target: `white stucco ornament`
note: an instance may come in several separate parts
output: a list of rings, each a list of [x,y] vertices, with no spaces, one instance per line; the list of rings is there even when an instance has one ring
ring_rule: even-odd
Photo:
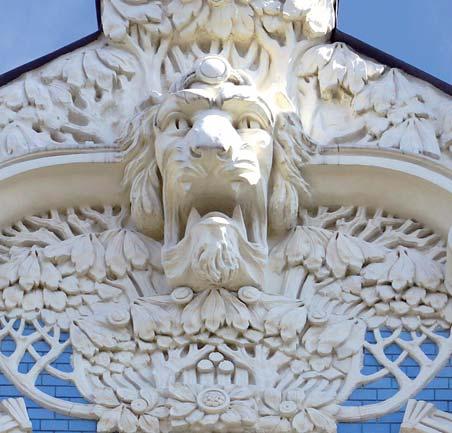
[[[0,90],[0,144],[9,163],[0,169],[0,199],[7,209],[0,216],[0,341],[14,340],[16,350],[10,355],[0,354],[0,371],[27,397],[52,410],[74,417],[96,419],[98,432],[141,433],[173,432],[336,433],[338,422],[360,422],[396,411],[421,390],[449,360],[452,352],[452,240],[445,237],[451,223],[452,191],[444,104],[450,100],[427,85],[360,56],[342,44],[326,44],[334,18],[332,1],[147,1],[104,0],[103,9],[104,35],[96,42],[23,77]],[[394,378],[398,386],[394,397],[362,407],[345,405],[353,390],[386,377]],[[43,372],[74,384],[87,403],[74,403],[43,393],[37,384]],[[374,374],[363,374],[363,353],[371,353],[380,367]],[[73,371],[58,370],[56,360],[71,347]],[[416,378],[405,375],[402,362],[409,356],[420,366]],[[20,363],[26,353],[36,361],[27,373],[21,373]],[[437,356],[431,360],[422,350],[426,341],[436,346]],[[393,360],[385,349],[397,344],[401,355]],[[29,198],[25,204],[17,200],[23,182]],[[49,346],[48,352],[38,352],[33,345],[42,340]]]
[[[448,433],[452,427],[452,418],[451,414],[436,409],[433,404],[422,401],[410,400],[407,405],[407,407],[401,427],[400,433]]]
[[[32,430],[32,425],[28,417],[27,411],[24,400],[21,398],[14,399],[13,397],[0,401],[0,431],[7,433],[30,433]]]

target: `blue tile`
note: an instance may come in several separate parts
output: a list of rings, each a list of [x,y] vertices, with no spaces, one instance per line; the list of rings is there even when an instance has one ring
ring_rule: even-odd
[[[73,420],[69,421],[69,429],[71,432],[76,430],[81,431],[95,431],[96,427],[96,422],[91,420]]]
[[[339,424],[338,428],[337,433],[362,433],[362,425],[360,424],[347,424],[343,423],[345,424]]]
[[[63,430],[68,429],[69,422],[65,420],[41,420],[41,429],[44,430]]]

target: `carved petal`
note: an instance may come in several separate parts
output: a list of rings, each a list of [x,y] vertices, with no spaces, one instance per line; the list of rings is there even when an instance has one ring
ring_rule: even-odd
[[[35,285],[39,284],[40,278],[40,267],[38,259],[36,253],[32,251],[28,256],[21,264],[18,270],[19,280],[19,284],[25,291],[31,290]]]
[[[137,305],[133,305],[131,308],[131,312],[133,323],[134,335],[146,341],[152,341],[155,337],[155,322],[151,320],[147,311],[144,307]]]
[[[43,261],[41,268],[41,281],[45,287],[51,290],[56,290],[61,282],[62,277],[60,272],[51,262]]]
[[[353,320],[346,320],[339,323],[334,324],[330,324],[320,335],[319,340],[319,344],[317,349],[319,353],[325,355],[331,353],[332,349],[338,347],[342,343],[349,337],[352,330],[354,324]]]
[[[138,235],[130,231],[126,231],[124,238],[124,253],[125,257],[135,268],[139,269],[143,269],[147,263],[148,257],[148,253],[147,249],[145,245]]]
[[[122,433],[135,433],[137,430],[138,424],[138,420],[135,414],[132,413],[128,408],[124,407],[121,414],[118,424],[119,432]]]
[[[71,342],[75,350],[79,351],[81,353],[86,357],[90,358],[94,356],[96,350],[90,339],[79,329],[76,325],[72,324],[70,330]]]
[[[180,401],[184,402],[188,402],[195,403],[196,401],[196,397],[192,391],[188,386],[176,383],[169,388],[169,395],[173,398]]]
[[[124,236],[124,230],[120,230],[111,236],[108,242],[106,250],[105,258],[108,269],[115,275],[120,278],[124,277],[127,270],[127,264],[125,258],[123,254]]]
[[[7,309],[11,309],[20,305],[22,301],[24,294],[23,290],[22,290],[17,286],[13,286],[6,288],[3,292],[3,298]]]
[[[159,428],[159,423],[158,419],[153,416],[147,414],[143,414],[140,418],[138,424],[140,429],[145,433],[159,433],[160,429]]]
[[[275,389],[266,389],[263,396],[264,398],[265,403],[271,408],[276,411],[278,411],[282,399],[281,392]]]
[[[226,315],[226,310],[225,303],[219,291],[215,289],[211,289],[206,299],[206,300],[201,308],[201,318],[205,323],[206,328],[211,332],[215,332],[220,326],[224,322]]]
[[[101,415],[97,424],[97,431],[100,433],[108,433],[112,432],[117,428],[123,407],[119,406],[111,410],[107,410],[103,411],[102,415]]]
[[[170,416],[177,418],[182,418],[188,415],[194,410],[196,409],[196,404],[188,402],[177,402],[172,405],[170,409]]]
[[[314,427],[310,420],[307,417],[305,411],[302,411],[295,416],[292,422],[293,426],[297,432],[298,433],[310,433]]]
[[[315,426],[321,431],[328,433],[336,433],[336,424],[332,418],[328,415],[319,410],[312,408],[307,408],[306,411],[309,418]]]

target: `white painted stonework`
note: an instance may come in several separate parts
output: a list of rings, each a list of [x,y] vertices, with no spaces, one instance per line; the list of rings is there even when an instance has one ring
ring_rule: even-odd
[[[452,100],[430,85],[367,59],[340,43],[327,43],[335,21],[333,0],[165,0],[162,4],[154,1],[103,0],[103,35],[97,41],[27,74],[0,89],[0,221],[2,228],[0,239],[0,339],[12,338],[17,346],[11,357],[0,354],[0,370],[22,393],[44,407],[74,417],[98,420],[98,432],[229,432],[334,433],[339,422],[360,422],[394,412],[420,391],[450,359],[452,347],[452,235],[447,236],[452,222]],[[357,387],[393,376],[400,390],[386,401],[359,407],[342,405]],[[74,383],[88,404],[73,403],[44,394],[36,385],[42,371]],[[71,345],[73,372],[61,372],[51,364]],[[373,355],[382,368],[371,376],[361,374],[364,350]],[[407,377],[400,366],[409,356],[421,366],[415,379]],[[19,372],[19,363],[26,352],[37,361],[28,373]],[[436,344],[439,353],[433,361],[420,348],[426,340]],[[396,343],[403,351],[397,360],[389,359],[384,349]],[[49,345],[49,353],[39,354],[32,345],[42,340]],[[375,343],[365,341],[366,330],[374,333]]]
[[[32,425],[28,417],[28,416],[24,400],[21,398],[16,399],[10,398],[9,399],[5,399],[0,402],[0,431],[3,433],[30,433],[32,430]]]
[[[407,409],[402,424],[400,433],[449,433],[452,429],[452,415],[436,409],[432,404],[422,401],[410,400],[407,405]]]

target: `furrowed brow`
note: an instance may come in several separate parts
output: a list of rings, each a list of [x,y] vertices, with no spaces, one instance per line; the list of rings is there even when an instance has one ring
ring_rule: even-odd
[[[254,113],[259,116],[263,120],[265,120],[269,127],[273,124],[273,116],[269,108],[265,102],[261,99],[257,97],[253,96],[247,96],[238,94],[240,95],[233,95],[229,97],[222,100],[221,108],[225,109],[227,111],[235,111],[239,107],[243,107],[246,111]]]
[[[196,92],[188,90],[183,90],[169,96],[162,104],[159,109],[156,118],[156,123],[157,125],[167,117],[171,113],[180,111],[184,112],[187,111],[196,111],[209,108],[213,105],[213,101],[211,97],[207,95],[204,95],[197,91]]]

